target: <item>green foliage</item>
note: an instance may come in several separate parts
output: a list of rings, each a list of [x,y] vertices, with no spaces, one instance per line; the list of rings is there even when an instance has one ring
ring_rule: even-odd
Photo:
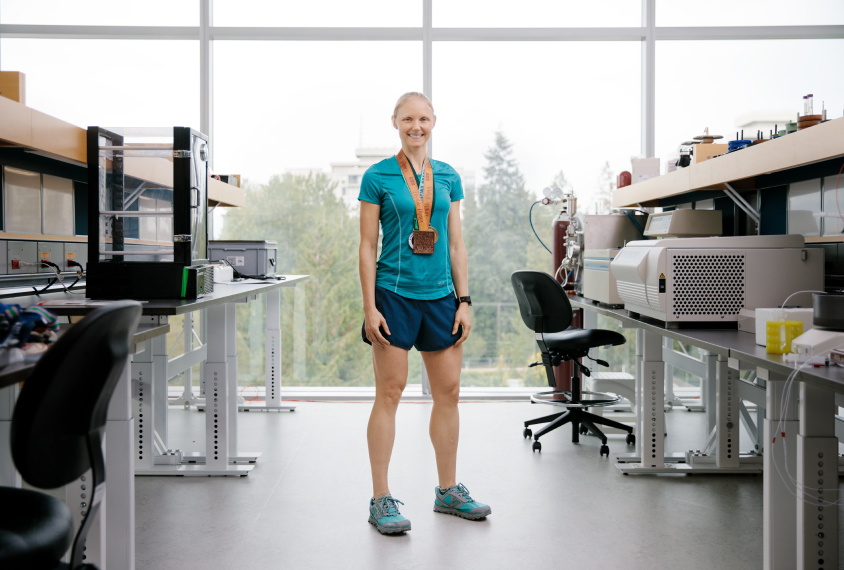
[[[284,174],[272,177],[267,184],[246,184],[246,206],[226,212],[221,239],[272,240],[279,242],[278,271],[284,274],[309,274],[311,280],[293,290],[282,290],[282,376],[287,385],[336,386],[365,386],[373,384],[370,349],[361,342],[362,304],[358,274],[359,216],[335,196],[335,186],[325,174],[307,175]],[[472,310],[473,334],[464,346],[466,367],[461,375],[463,386],[506,386],[514,380],[526,386],[546,386],[543,367],[526,368],[539,357],[533,334],[522,324],[510,281],[511,272],[527,268],[553,273],[551,254],[539,243],[531,230],[528,215],[535,196],[527,191],[510,142],[500,131],[486,154],[485,183],[477,189],[466,187],[462,213],[465,240],[469,262],[469,287],[475,305]],[[237,306],[237,342],[240,385],[264,385],[264,358],[265,300]],[[551,224],[559,209],[537,205],[533,210],[532,221],[539,237],[551,248]],[[409,382],[420,382],[421,358],[414,350],[409,357]],[[633,343],[618,348],[618,363],[629,361]],[[570,187],[562,170],[553,179],[551,186]],[[607,165],[602,173],[603,187],[611,175]]]
[[[277,240],[279,249],[279,272],[289,274],[309,274],[311,279],[304,285],[297,304],[293,290],[282,293],[282,374],[288,381],[294,377],[294,371],[305,370],[304,376],[295,379],[302,383],[316,385],[371,385],[373,381],[370,365],[370,353],[360,340],[362,305],[357,268],[359,220],[334,193],[334,184],[323,174],[300,176],[287,174],[273,177],[266,185],[246,185],[246,206],[226,213],[222,239],[262,239]],[[238,322],[238,336],[248,336],[250,316],[247,312]],[[297,312],[304,313],[305,331],[293,330]],[[305,363],[295,362],[304,352]]]

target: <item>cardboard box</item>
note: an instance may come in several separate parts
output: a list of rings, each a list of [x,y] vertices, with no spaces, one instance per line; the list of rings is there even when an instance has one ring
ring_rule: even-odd
[[[25,105],[25,74],[20,72],[4,72],[0,71],[0,95],[18,102]]]
[[[693,164],[699,163],[728,152],[728,144],[721,144],[711,143],[709,144],[702,144],[694,145],[693,159],[694,158]]]
[[[653,178],[660,176],[660,158],[631,158],[632,172],[632,185]]]

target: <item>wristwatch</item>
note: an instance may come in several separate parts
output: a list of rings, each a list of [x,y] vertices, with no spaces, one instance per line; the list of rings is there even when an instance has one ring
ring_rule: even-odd
[[[470,306],[472,306],[471,296],[465,296],[463,297],[458,297],[459,304],[466,303]]]

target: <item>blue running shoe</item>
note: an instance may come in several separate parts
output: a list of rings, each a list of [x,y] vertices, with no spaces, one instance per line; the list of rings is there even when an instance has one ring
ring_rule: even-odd
[[[469,493],[468,489],[461,483],[456,485],[445,490],[436,487],[435,492],[435,500],[434,511],[436,512],[454,515],[471,520],[479,520],[491,514],[491,508],[487,505],[473,500]]]
[[[397,503],[405,504],[395,499],[391,495],[387,495],[376,501],[373,498],[370,502],[370,510],[369,523],[375,526],[378,531],[383,534],[396,534],[405,532],[411,530],[411,522],[406,518],[400,514]]]

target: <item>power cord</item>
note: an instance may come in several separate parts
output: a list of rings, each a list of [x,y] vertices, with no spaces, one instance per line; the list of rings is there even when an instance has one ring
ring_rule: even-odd
[[[286,276],[269,276],[265,274],[259,275],[250,275],[244,274],[240,272],[235,268],[231,262],[226,259],[221,259],[220,261],[224,262],[232,268],[234,276],[238,279],[245,279],[268,280],[273,280],[282,281],[286,280]]]

